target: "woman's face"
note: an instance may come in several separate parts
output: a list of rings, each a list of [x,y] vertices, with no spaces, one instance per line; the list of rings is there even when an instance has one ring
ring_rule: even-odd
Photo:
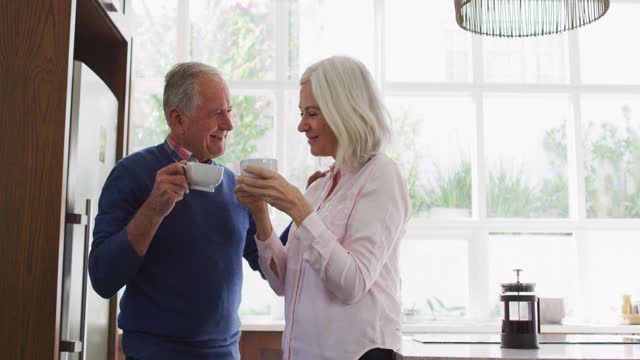
[[[332,156],[335,160],[338,144],[338,140],[326,121],[320,108],[312,92],[310,80],[303,83],[300,89],[300,97],[299,108],[301,112],[301,118],[297,131],[305,133],[309,143],[311,154],[315,156]]]

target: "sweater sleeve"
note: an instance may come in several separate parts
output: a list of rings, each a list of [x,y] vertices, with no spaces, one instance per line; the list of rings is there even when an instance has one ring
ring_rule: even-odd
[[[259,271],[262,278],[266,280],[264,273],[261,271],[258,260],[259,258],[258,250],[255,243],[254,238],[253,238],[256,232],[256,224],[250,214],[250,224],[246,234],[245,243],[245,247],[243,252],[243,256],[247,261],[250,267],[255,271]]]
[[[109,298],[116,294],[133,276],[143,263],[144,257],[137,254],[129,242],[126,227],[148,195],[149,191],[143,181],[137,181],[133,171],[127,171],[126,165],[120,162],[115,167],[107,179],[103,188],[98,205],[98,210],[93,231],[93,239],[89,259],[88,269],[93,288],[102,298]]]

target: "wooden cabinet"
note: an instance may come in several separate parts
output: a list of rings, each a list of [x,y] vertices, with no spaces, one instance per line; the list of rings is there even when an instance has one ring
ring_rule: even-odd
[[[0,156],[3,160],[0,182],[0,344],[3,359],[58,359],[60,308],[62,248],[64,230],[71,87],[72,60],[80,60],[92,69],[112,90],[118,101],[118,158],[125,154],[127,141],[131,42],[131,35],[128,26],[131,0],[119,0],[127,7],[121,15],[109,15],[100,0],[12,0],[0,2],[0,122]],[[112,301],[111,307],[113,330],[110,339],[110,360],[116,357],[115,324],[116,303]]]
[[[244,360],[282,360],[281,342],[282,332],[278,331],[243,331],[240,340],[240,348],[241,358]]]

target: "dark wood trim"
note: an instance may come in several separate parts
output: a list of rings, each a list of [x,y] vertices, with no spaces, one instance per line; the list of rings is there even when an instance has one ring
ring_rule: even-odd
[[[113,21],[108,13],[101,4],[99,0],[78,0],[76,16],[77,21],[76,28],[76,36],[88,36],[102,42],[126,42],[128,37]]]
[[[243,331],[241,335],[239,345],[241,357],[244,360],[263,360],[282,359],[281,341],[282,337],[282,331]]]
[[[73,59],[81,60],[105,81],[119,101],[117,159],[127,153],[128,137],[129,85],[131,50],[131,39],[125,14],[108,13],[98,0],[13,0],[0,2],[0,59],[0,105],[3,110],[0,114],[0,131],[6,136],[0,143],[0,155],[5,162],[5,170],[0,178],[0,235],[0,294],[5,294],[0,307],[0,347],[3,359],[58,359],[61,284],[70,110]],[[116,359],[118,346],[116,322],[117,302],[115,297],[110,304],[109,359]],[[128,14],[132,1],[126,1]]]
[[[122,159],[128,152],[130,71],[132,43],[125,17],[121,14],[108,13],[98,0],[78,0],[76,33],[74,52],[74,59],[82,62],[93,70],[108,86],[118,101],[118,120],[116,154],[116,160]],[[118,305],[118,297],[116,294],[110,301],[108,356],[108,360],[117,360],[119,351],[117,321]],[[131,1],[126,1],[125,13],[131,14]]]
[[[118,297],[117,294],[111,298],[109,305],[110,310],[109,317],[109,331],[108,348],[108,352],[107,359],[112,360],[118,360],[119,345],[118,342],[119,341],[117,325],[118,301]]]
[[[72,61],[70,51],[74,38],[73,25],[76,0],[23,0],[0,2],[0,77],[2,88],[0,92],[0,131],[5,137],[0,143],[0,155],[4,161],[4,170],[0,180],[0,232],[1,236],[0,245],[0,292],[3,296],[0,312],[0,347],[4,359],[58,359],[58,349],[60,316],[61,250],[64,227],[64,210],[66,192],[67,144]]]

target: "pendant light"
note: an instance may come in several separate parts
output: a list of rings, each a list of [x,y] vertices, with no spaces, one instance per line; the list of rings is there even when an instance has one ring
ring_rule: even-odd
[[[477,34],[504,37],[522,37],[553,34],[573,29],[591,23],[602,17],[609,8],[610,0],[455,0],[456,20],[461,28]]]

